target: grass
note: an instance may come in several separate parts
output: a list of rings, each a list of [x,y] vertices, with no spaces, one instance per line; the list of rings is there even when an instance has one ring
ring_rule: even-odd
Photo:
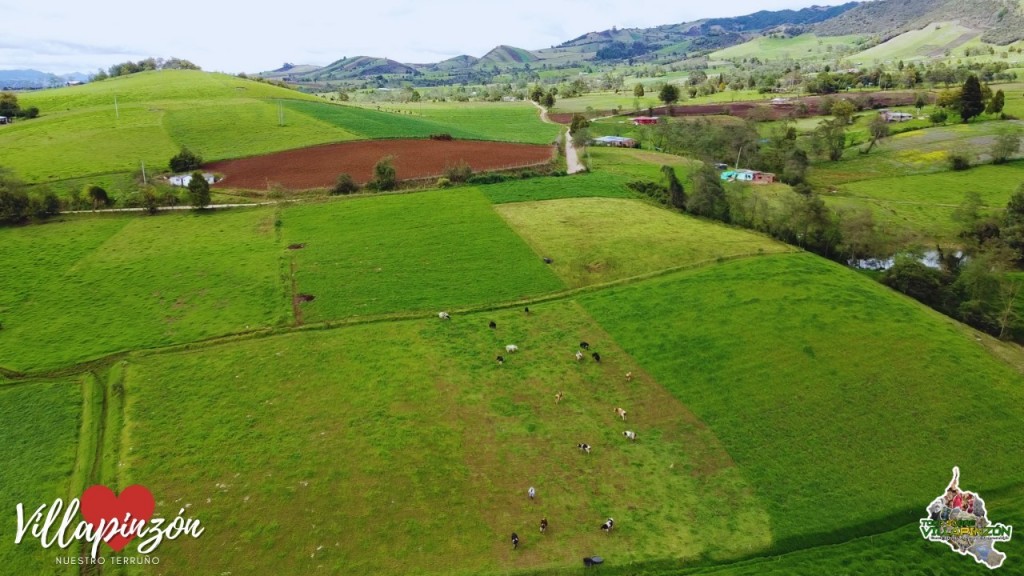
[[[953,51],[964,43],[979,35],[977,31],[963,26],[956,22],[933,23],[922,29],[909,31],[869,49],[850,56],[851,60],[864,63],[879,62],[893,62],[899,60],[923,60],[943,57],[947,51]]]
[[[0,507],[3,511],[0,528],[4,535],[4,545],[0,547],[0,560],[6,572],[13,574],[39,574],[41,565],[47,567],[46,574],[71,574],[73,570],[62,570],[54,565],[54,557],[59,554],[56,548],[45,550],[29,533],[19,545],[13,545],[17,527],[16,505],[23,504],[28,518],[41,504],[52,504],[56,498],[67,500],[80,494],[70,494],[69,480],[75,461],[83,396],[81,388],[74,381],[64,380],[53,382],[35,382],[12,385],[0,385],[0,420],[6,424],[0,428],[0,459],[4,464],[0,469]]]
[[[484,195],[471,187],[446,191],[353,199],[321,205],[295,206],[283,212],[283,234],[287,244],[308,243],[305,249],[292,252],[296,292],[314,295],[316,300],[301,305],[305,322],[407,311],[436,313],[441,310],[490,304],[558,290],[563,285],[495,213]]]
[[[87,218],[39,226],[0,229],[0,258],[16,283],[0,283],[0,315],[4,321],[0,337],[4,368],[24,370],[51,368],[124,350],[186,342],[280,323],[285,313],[284,288],[279,277],[278,247],[274,231],[274,211],[270,209],[251,209],[221,214],[167,214],[152,218],[128,217]]]
[[[1024,415],[1020,374],[994,358],[958,325],[852,272],[809,255],[787,255],[733,262],[581,297],[579,302],[656,379],[698,415],[720,439],[758,493],[770,517],[774,548],[781,551],[845,541],[852,537],[893,529],[915,521],[947,481],[952,467],[959,464],[965,482],[982,493],[1020,484],[1024,434],[1017,424]],[[961,426],[982,413],[985,426]]]
[[[871,208],[879,222],[930,240],[955,241],[961,225],[951,220],[952,212],[963,202],[966,192],[978,192],[991,211],[1005,207],[1010,197],[1024,181],[1024,162],[1017,161],[1008,164],[979,166],[966,171],[905,176],[852,182],[841,186],[835,196],[826,196],[827,201],[834,204],[852,205],[859,204]]]
[[[672,166],[681,182],[685,182],[689,179],[691,174],[700,168],[701,162],[680,156],[646,150],[614,148],[591,146],[586,149],[586,154],[592,170],[602,173],[607,173],[625,176],[633,180],[644,180],[664,183],[664,176],[660,169],[664,166]]]
[[[841,53],[850,51],[863,36],[855,35],[828,37],[819,37],[812,33],[789,38],[772,38],[765,36],[759,36],[745,43],[714,52],[708,55],[709,60],[714,61],[757,58],[763,61],[784,59],[789,60],[821,59],[832,58]]]
[[[331,105],[319,103],[293,102],[288,105],[293,109],[335,125],[344,127],[367,139],[407,137],[426,137],[432,134],[448,133],[457,138],[547,144],[557,137],[559,130],[557,126],[541,123],[539,114],[532,104],[524,103],[389,103],[381,107],[365,107],[349,105]]]
[[[438,574],[494,574],[575,566],[581,554],[598,552],[619,566],[654,559],[728,559],[768,545],[770,526],[750,487],[699,421],[641,370],[576,304],[564,302],[538,306],[529,317],[516,310],[457,316],[443,323],[434,318],[350,327],[330,332],[300,333],[185,354],[159,355],[131,361],[127,374],[130,453],[124,461],[124,482],[150,486],[162,507],[184,505],[209,528],[200,540],[182,539],[160,547],[161,564],[183,571],[218,573],[307,573],[318,569],[361,574]],[[586,338],[606,356],[602,364],[572,360],[578,339]],[[507,342],[517,342],[522,349],[500,368],[493,359]],[[616,519],[616,532],[608,537],[597,528],[609,516]],[[629,423],[617,422],[613,406],[627,406]],[[512,554],[508,536],[513,530],[521,536],[520,550]],[[594,446],[591,456],[580,454],[574,445],[584,440]],[[621,436],[626,427],[640,431],[635,445]],[[538,535],[537,524],[545,516],[551,524],[548,534]],[[538,488],[535,502],[525,497],[529,485]],[[566,393],[560,405],[552,401],[556,389]],[[639,375],[630,383],[621,376],[628,369]]]
[[[725,227],[668,211],[636,200],[597,198],[580,198],[553,201],[504,204],[496,209],[538,252],[553,259],[552,270],[560,276],[567,285],[573,288],[637,276],[665,269],[704,263],[720,258],[785,251],[788,247],[757,234]]]
[[[564,177],[551,177],[516,180],[477,187],[491,202],[497,204],[555,199],[562,198],[595,197],[632,198],[636,195],[626,187],[627,179],[615,174],[600,172],[596,172]]]

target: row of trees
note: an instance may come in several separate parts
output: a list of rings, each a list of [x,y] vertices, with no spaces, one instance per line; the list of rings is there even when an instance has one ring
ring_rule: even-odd
[[[0,166],[0,225],[20,224],[32,218],[43,220],[58,214],[61,208],[59,199],[53,192],[45,191],[40,193],[30,194],[25,183],[16,178],[8,171]]]
[[[19,118],[35,118],[39,115],[39,111],[38,107],[32,106],[23,109],[20,105],[18,101],[17,95],[12,92],[0,92],[0,116],[4,116],[10,118],[18,117]]]
[[[108,78],[128,75],[145,71],[160,70],[182,69],[187,70],[202,70],[199,66],[187,60],[172,57],[168,59],[150,57],[136,62],[128,61],[110,66],[107,70],[99,69],[97,73],[91,76],[90,81],[100,81]]]

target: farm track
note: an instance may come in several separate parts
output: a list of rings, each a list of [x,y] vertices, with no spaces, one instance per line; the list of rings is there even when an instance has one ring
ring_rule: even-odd
[[[75,364],[47,371],[24,373],[0,368],[0,372],[11,381],[7,385],[23,383],[42,382],[56,378],[73,376],[101,369],[119,360],[124,360],[133,355],[163,354],[205,349],[247,340],[276,336],[307,330],[329,330],[361,325],[408,321],[429,316],[432,312],[420,311],[392,313],[361,317],[352,317],[306,324],[299,322],[288,325],[228,334],[190,342],[166,346],[120,351]],[[762,257],[781,257],[802,252],[793,247],[788,251],[769,254],[757,253],[741,253],[687,264],[603,283],[559,291],[536,297],[473,307],[450,309],[451,314],[468,314],[516,308],[570,299],[581,295],[638,283],[683,271],[731,261]]]

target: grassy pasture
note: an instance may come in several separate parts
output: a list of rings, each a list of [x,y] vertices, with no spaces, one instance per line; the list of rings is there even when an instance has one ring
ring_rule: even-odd
[[[8,574],[69,574],[78,571],[62,569],[54,565],[55,548],[48,550],[41,548],[38,541],[29,535],[16,547],[13,542],[17,527],[16,505],[24,504],[26,517],[30,516],[40,504],[51,504],[58,496],[66,502],[71,496],[69,482],[75,462],[83,398],[82,389],[76,382],[66,380],[54,382],[35,382],[11,385],[0,384],[0,431],[0,507],[3,512],[0,522],[4,543],[0,548],[0,562]],[[40,572],[41,565],[47,568]]]
[[[463,188],[446,191],[352,199],[324,204],[297,206],[286,209],[282,215],[285,244],[306,243],[306,248],[288,255],[295,266],[294,278],[298,292],[314,295],[317,299],[301,305],[304,322],[409,311],[435,312],[461,307],[482,305],[533,296],[563,288],[561,282],[495,212],[484,195],[474,188]]]
[[[536,252],[552,258],[551,268],[572,288],[627,278],[670,268],[700,264],[719,258],[786,251],[787,246],[754,233],[728,228],[671,212],[637,200],[598,198],[580,198],[538,202],[526,202],[500,205],[496,209],[534,248]]]
[[[185,342],[282,322],[287,309],[279,267],[279,252],[274,230],[274,210],[249,209],[217,214],[167,214],[152,218],[126,217],[85,218],[38,226],[0,229],[0,257],[9,275],[19,281],[0,283],[0,315],[4,324],[0,337],[4,368],[24,370],[51,368],[118,351]]]
[[[677,176],[682,182],[686,182],[692,173],[702,165],[699,161],[675,155],[645,150],[590,146],[586,153],[591,169],[603,173],[605,172],[629,177],[632,180],[646,180],[658,182],[664,182],[664,177],[661,171],[661,166],[670,166],[674,168]]]
[[[160,548],[162,564],[187,572],[407,574],[413,565],[419,574],[493,574],[546,569],[578,568],[580,555],[600,552],[612,566],[661,559],[679,564],[699,558],[725,560],[765,547],[772,537],[764,508],[751,497],[751,487],[704,426],[642,370],[573,302],[538,305],[529,317],[516,310],[456,316],[448,323],[432,318],[349,327],[330,332],[299,333],[185,353],[132,359],[127,372],[127,436],[131,451],[123,461],[123,483],[143,483],[159,496],[157,510],[184,505],[209,528],[200,540],[181,539]],[[605,357],[603,364],[571,358],[580,338],[587,338]],[[493,359],[511,341],[522,348],[501,367]],[[616,520],[616,532],[606,536],[597,528],[609,515]],[[515,530],[521,537],[520,549],[513,554],[508,537]],[[614,406],[627,408],[629,422],[617,421]],[[626,428],[639,432],[635,445],[621,437]],[[575,448],[582,441],[595,447],[588,457]],[[548,534],[537,533],[542,516],[551,522]],[[529,485],[538,488],[535,502],[525,496]],[[622,378],[627,369],[638,375],[631,383]],[[556,406],[554,393],[564,390],[566,398]]]
[[[719,50],[708,55],[710,61],[757,58],[763,61],[783,59],[801,60],[830,58],[841,52],[848,52],[862,37],[858,35],[827,37],[819,37],[812,33],[789,38],[772,38],[765,36],[760,36],[745,43]]]
[[[942,58],[947,51],[953,51],[970,40],[980,35],[977,31],[965,27],[956,22],[942,22],[931,24],[920,30],[912,30],[866,50],[850,56],[850,60],[864,63],[920,60]]]
[[[528,103],[390,103],[383,105],[384,111],[377,110],[375,106],[333,105],[318,103],[291,102],[291,108],[329,123],[343,127],[366,139],[405,137],[426,137],[432,134],[449,133],[457,138],[547,144],[555,140],[559,132],[558,126],[542,123],[535,107]]]
[[[603,172],[593,172],[566,177],[538,178],[510,181],[477,187],[494,204],[582,197],[633,198],[637,195],[626,187],[628,180],[619,175]]]
[[[1000,121],[953,125],[901,133],[884,140],[869,154],[859,154],[856,148],[848,148],[842,160],[838,162],[822,162],[815,164],[809,175],[809,180],[817,187],[837,186],[851,182],[917,174],[934,173],[948,170],[947,151],[961,145],[975,155],[986,156],[997,134],[1007,129],[1024,127],[1024,122],[1019,121],[1005,122]]]
[[[951,219],[952,213],[963,200],[966,192],[978,192],[990,209],[1001,209],[1024,180],[1024,160],[1006,164],[979,166],[966,171],[916,175],[850,182],[839,187],[838,194],[825,197],[828,202],[841,205],[860,204],[871,208],[879,221],[926,238],[953,241],[961,226]]]
[[[784,255],[732,262],[580,297],[579,302],[656,379],[708,424],[755,487],[770,515],[774,545],[784,550],[824,545],[913,523],[944,485],[956,464],[974,489],[984,492],[1020,485],[1024,451],[1021,375],[994,357],[962,327],[855,273],[809,255]]]

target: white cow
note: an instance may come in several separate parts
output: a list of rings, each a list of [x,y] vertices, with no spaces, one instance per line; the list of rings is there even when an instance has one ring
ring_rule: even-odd
[[[505,349],[507,353],[516,353],[519,349],[517,345],[513,344],[505,345]]]

